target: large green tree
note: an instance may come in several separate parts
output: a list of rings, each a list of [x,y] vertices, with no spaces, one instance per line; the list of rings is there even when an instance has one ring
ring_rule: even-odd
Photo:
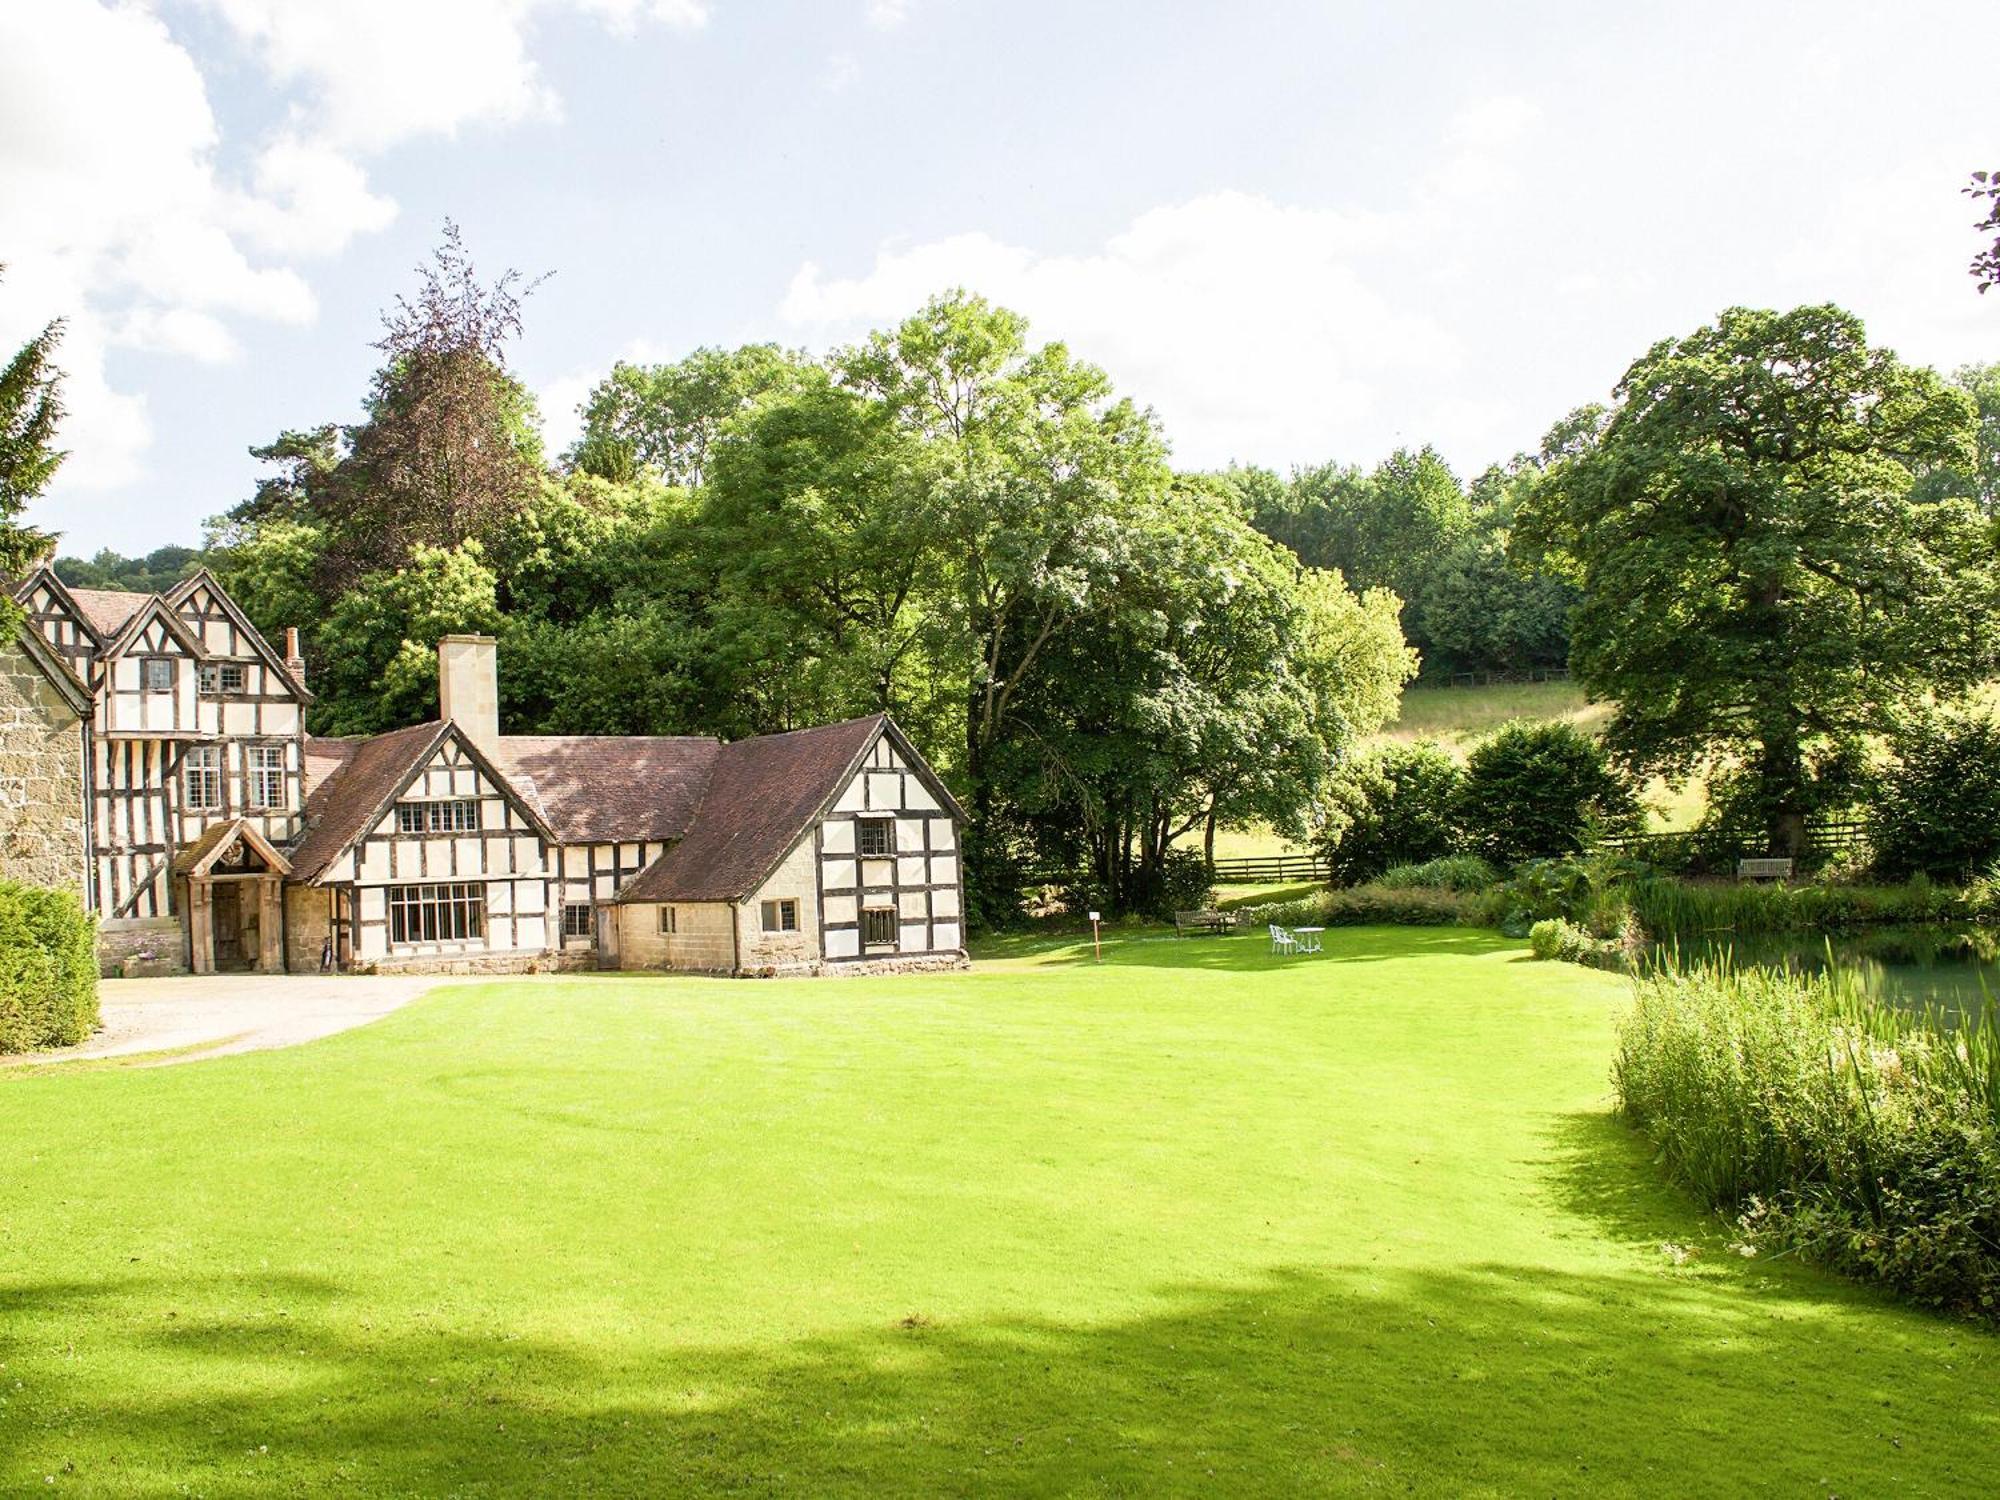
[[[34,564],[48,549],[52,538],[19,519],[28,504],[44,492],[67,455],[55,446],[55,434],[63,415],[60,387],[61,373],[53,363],[63,326],[58,320],[45,326],[0,369],[0,577],[16,577]]]
[[[1606,738],[1630,769],[1682,774],[1720,752],[1743,761],[1775,849],[1798,852],[1815,799],[1814,764],[1839,759],[1865,734],[1890,728],[1924,694],[1957,692],[1992,669],[1995,550],[1992,528],[1970,500],[1913,498],[1915,473],[1933,466],[1968,466],[1974,455],[1973,401],[1934,374],[1868,345],[1860,320],[1832,306],[1782,312],[1734,309],[1686,337],[1661,341],[1628,369],[1609,412],[1587,412],[1554,435],[1545,472],[1524,496],[1517,537],[1536,553],[1565,558],[1584,589],[1573,623],[1572,663],[1588,690],[1617,704]]]
[[[815,367],[805,357],[767,343],[734,349],[701,348],[677,361],[646,366],[621,361],[593,388],[584,405],[582,433],[566,457],[572,469],[616,480],[630,480],[648,469],[669,484],[695,486],[706,480],[712,450],[729,422],[765,394],[788,385]]]

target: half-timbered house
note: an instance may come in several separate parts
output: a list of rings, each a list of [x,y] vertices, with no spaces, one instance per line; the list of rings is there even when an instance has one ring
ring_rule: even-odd
[[[89,693],[83,733],[89,815],[78,855],[108,961],[171,944],[189,968],[506,970],[554,967],[664,967],[728,973],[816,972],[955,964],[964,961],[957,805],[886,715],[726,744],[709,737],[503,736],[499,731],[496,645],[489,637],[449,636],[439,644],[440,719],[387,734],[346,740],[305,735],[306,689],[294,631],[276,654],[206,571],[159,595],[71,589],[43,568],[16,589],[52,668]]]

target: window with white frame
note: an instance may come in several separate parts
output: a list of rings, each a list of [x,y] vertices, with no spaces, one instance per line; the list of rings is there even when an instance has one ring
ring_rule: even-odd
[[[457,882],[389,887],[388,892],[389,937],[392,944],[458,941],[483,937],[485,928],[485,889],[483,884]]]
[[[798,902],[794,899],[765,900],[761,904],[762,930],[766,932],[782,932],[797,931],[799,927]]]
[[[183,762],[184,805],[190,810],[214,810],[222,807],[222,754],[220,745],[204,744],[191,746],[186,752]]]
[[[171,692],[175,684],[175,663],[170,657],[149,657],[142,660],[142,685],[145,692]]]
[[[891,818],[869,818],[856,821],[856,845],[858,854],[863,857],[881,857],[891,855],[894,851],[894,824]]]
[[[674,935],[677,931],[676,908],[672,906],[660,906],[658,910],[658,932],[663,935]]]
[[[563,904],[563,934],[566,939],[586,939],[592,936],[593,928],[593,907],[589,902]]]
[[[397,807],[397,832],[409,834],[477,831],[480,827],[479,802],[476,798],[433,801],[411,801],[399,803]]]
[[[894,908],[866,908],[861,912],[862,926],[862,940],[865,947],[895,946],[898,936],[897,914]]]
[[[244,692],[247,674],[242,663],[203,663],[198,670],[198,682],[201,692],[231,694]]]
[[[276,809],[285,806],[285,748],[281,745],[260,744],[247,747],[248,806],[255,809]]]

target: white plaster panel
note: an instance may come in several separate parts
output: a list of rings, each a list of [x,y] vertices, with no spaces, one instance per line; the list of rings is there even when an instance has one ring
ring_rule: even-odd
[[[924,837],[925,822],[922,818],[898,818],[895,823],[895,847],[900,852],[922,852],[925,846]]]
[[[865,794],[861,777],[857,775],[842,791],[835,804],[835,810],[846,812],[863,810]]]
[[[933,939],[938,950],[954,949],[961,945],[959,924],[955,922],[940,922],[933,925]]]
[[[902,778],[894,774],[870,772],[866,777],[868,785],[867,796],[869,809],[901,809]]]
[[[933,851],[955,849],[955,828],[952,820],[948,818],[935,818],[928,820],[930,847]]]
[[[901,885],[921,885],[926,883],[926,859],[920,855],[902,857],[897,860],[897,882]]]
[[[852,895],[829,895],[824,898],[824,920],[828,923],[845,923],[857,921],[858,908],[856,898]]]
[[[852,889],[856,883],[856,865],[854,861],[843,859],[828,859],[823,864],[823,885],[830,890]]]
[[[959,895],[955,888],[947,888],[931,892],[931,909],[933,917],[946,918],[955,918],[960,914]]]
[[[483,842],[476,838],[459,837],[454,840],[457,868],[462,872],[479,872],[482,868]]]
[[[958,860],[952,856],[934,856],[931,860],[931,881],[941,884],[953,884],[959,882]]]
[[[514,883],[502,881],[490,883],[487,889],[487,905],[490,914],[505,916],[511,914],[514,908]]]
[[[906,891],[899,894],[898,900],[900,916],[905,919],[918,919],[927,918],[928,912],[925,893],[921,891]]]
[[[357,893],[358,913],[362,920],[380,920],[386,915],[386,894],[381,887],[361,887]]]
[[[854,828],[853,821],[846,819],[827,820],[822,826],[822,849],[825,854],[851,854],[855,847]]]
[[[911,777],[906,784],[906,804],[909,808],[924,810],[937,810],[940,805],[937,800],[918,778]]]
[[[929,949],[927,924],[919,922],[914,924],[901,924],[899,948],[903,952],[923,952]]]
[[[885,887],[893,882],[893,861],[885,859],[870,859],[861,862],[861,882],[864,887]]]
[[[850,958],[858,956],[860,951],[858,929],[844,929],[826,932],[824,936],[826,954],[830,958]]]

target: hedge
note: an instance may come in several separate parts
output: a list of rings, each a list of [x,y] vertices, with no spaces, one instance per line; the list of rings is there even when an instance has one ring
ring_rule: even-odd
[[[75,1044],[87,1038],[98,1024],[98,968],[95,949],[95,922],[73,892],[44,889],[0,879],[0,1054]]]

